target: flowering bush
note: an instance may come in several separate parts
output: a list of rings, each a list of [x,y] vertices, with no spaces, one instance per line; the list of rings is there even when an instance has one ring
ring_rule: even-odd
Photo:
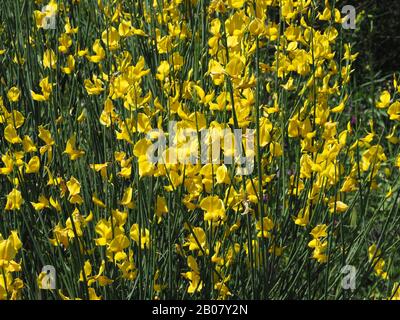
[[[357,100],[365,89],[352,86],[353,64],[358,55],[345,40],[349,30],[343,29],[340,1],[282,0],[181,0],[139,1],[22,0],[6,1],[1,12],[0,49],[0,151],[1,155],[0,180],[0,299],[146,299],[352,299],[399,299],[399,178],[398,122],[400,118],[400,87],[395,76],[365,108]],[[45,291],[48,275],[41,270],[46,265],[55,266],[56,286]],[[346,275],[346,266],[354,266],[355,274]]]

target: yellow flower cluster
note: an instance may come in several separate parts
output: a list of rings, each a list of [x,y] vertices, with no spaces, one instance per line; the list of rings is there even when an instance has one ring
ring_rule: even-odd
[[[294,297],[302,294],[303,282],[315,271],[314,290],[320,293],[318,284],[329,280],[336,285],[337,275],[329,273],[323,280],[319,275],[320,268],[340,269],[347,257],[361,267],[368,261],[381,280],[391,281],[383,257],[390,246],[388,239],[379,251],[370,232],[375,224],[390,234],[396,230],[382,221],[382,212],[395,223],[398,185],[392,167],[399,166],[397,122],[400,118],[400,86],[394,78],[392,89],[382,91],[370,114],[354,114],[351,84],[352,65],[357,57],[341,30],[342,16],[333,1],[289,0],[236,0],[88,1],[35,0],[27,40],[19,44],[8,43],[0,55],[7,62],[0,100],[1,161],[0,180],[2,190],[0,224],[12,232],[8,239],[0,239],[0,299],[20,297],[23,283],[14,273],[24,271],[14,259],[23,245],[16,234],[27,234],[31,227],[36,245],[28,247],[34,257],[42,255],[57,266],[58,282],[54,298],[69,299],[200,297],[218,299],[237,298]],[[148,154],[158,150],[158,162],[152,161]],[[47,28],[48,19],[55,19],[55,30]],[[169,144],[157,149],[156,143],[167,139]],[[243,160],[254,160],[246,172]],[[253,132],[254,148],[249,144]],[[393,296],[400,296],[395,286]],[[286,282],[294,284],[287,290]]]
[[[21,271],[21,263],[15,261],[16,257],[22,246],[22,243],[19,238],[17,231],[12,231],[8,238],[4,239],[0,233],[0,270],[1,274],[0,279],[0,300],[6,300],[8,299],[15,300],[20,298],[22,288],[24,287],[23,281],[19,278],[12,275]]]

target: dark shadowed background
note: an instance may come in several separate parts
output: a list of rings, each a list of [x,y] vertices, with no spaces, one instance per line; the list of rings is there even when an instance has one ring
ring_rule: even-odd
[[[346,4],[352,4],[357,10],[358,19],[356,32],[349,30],[345,32],[355,43],[355,51],[359,52],[359,57],[355,65],[358,71],[357,77],[374,77],[400,71],[400,0],[348,0],[339,3],[339,9]]]

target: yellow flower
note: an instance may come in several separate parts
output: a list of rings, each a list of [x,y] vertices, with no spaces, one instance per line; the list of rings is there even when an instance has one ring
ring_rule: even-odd
[[[59,52],[64,53],[66,53],[71,45],[72,45],[72,39],[67,35],[69,34],[63,33],[59,39],[58,39],[60,44],[58,48]]]
[[[310,233],[313,237],[315,239],[317,239],[328,236],[327,235],[327,225],[325,224],[322,224],[318,225],[314,228],[313,229]]]
[[[30,137],[26,135],[25,135],[22,142],[23,146],[23,148],[26,153],[35,152],[37,151],[37,148]]]
[[[5,138],[9,143],[14,144],[22,143],[22,141],[17,132],[15,128],[12,124],[9,124],[4,130],[4,136]]]
[[[390,120],[400,120],[400,103],[399,101],[395,101],[394,103],[390,105],[387,112],[390,117]]]
[[[391,295],[389,299],[392,300],[400,300],[400,283],[396,282],[393,285],[393,287]]]
[[[225,165],[220,165],[216,171],[216,178],[217,184],[228,184],[228,186],[231,182],[227,168]]]
[[[102,35],[102,40],[105,45],[112,51],[113,51],[119,48],[120,44],[119,45],[120,36],[116,28],[112,27],[103,32]]]
[[[81,150],[77,150],[75,147],[76,141],[76,134],[75,134],[69,139],[68,139],[64,153],[68,154],[69,158],[73,161],[76,160],[81,157],[85,154],[85,152]]]
[[[20,93],[21,93],[18,87],[11,87],[7,94],[7,97],[10,102],[18,102],[20,98]]]
[[[201,227],[195,227],[192,229],[193,233],[190,233],[186,243],[183,245],[189,247],[189,250],[196,251],[194,250],[199,250],[199,255],[202,255],[204,250],[205,253],[207,249],[207,240],[205,232]]]
[[[50,204],[48,200],[45,196],[41,195],[40,195],[38,200],[39,202],[37,203],[31,202],[32,205],[36,211],[40,211],[44,209],[45,208],[50,208]]]
[[[102,219],[97,222],[95,229],[95,232],[100,235],[100,238],[94,239],[97,246],[104,246],[111,240],[112,236],[112,231],[110,222],[104,219]]]
[[[266,217],[264,217],[261,226],[261,221],[258,221],[256,225],[256,229],[260,232],[257,233],[257,237],[262,237],[267,238],[271,237],[271,235],[270,231],[274,228],[274,224],[272,220],[270,218]]]
[[[163,216],[167,214],[168,213],[168,209],[165,197],[157,196],[156,207],[156,215],[158,219],[158,223],[160,223],[162,220]]]
[[[98,63],[105,59],[105,51],[101,45],[99,39],[96,39],[96,40],[93,45],[93,50],[95,53],[95,55],[89,56],[87,57],[89,61],[93,62],[94,63]],[[81,57],[83,55],[86,55],[86,51],[84,51],[80,53]]]
[[[104,91],[103,84],[103,83],[97,76],[93,76],[93,82],[87,78],[84,82],[85,87],[89,95],[98,95],[102,92]]]
[[[8,261],[14,260],[17,253],[22,246],[22,243],[19,238],[18,235],[17,231],[11,231],[11,235],[7,239],[3,239],[0,233],[0,267],[4,264],[4,261],[10,262]]]
[[[95,195],[93,195],[92,198],[93,203],[97,206],[101,208],[106,208],[106,206],[103,201],[102,201]]]
[[[368,254],[369,260],[374,267],[374,270],[377,276],[381,277],[383,280],[388,279],[388,273],[382,270],[385,266],[385,262],[381,256],[382,253],[380,249],[378,249],[376,244],[372,244],[368,249]]]
[[[42,90],[42,94],[38,94],[31,90],[32,99],[36,101],[47,101],[49,98],[52,91],[52,84],[48,82],[48,77],[47,77],[43,79],[42,79],[39,84]]]
[[[75,69],[75,60],[72,54],[67,57],[67,66],[61,68],[62,72],[64,72],[66,74],[71,74]]]
[[[105,163],[101,164],[90,164],[90,168],[96,171],[96,172],[100,172],[101,175],[103,179],[106,179],[107,177],[107,171],[108,163]]]
[[[76,178],[72,177],[71,178],[67,183],[67,187],[70,194],[70,196],[74,196],[79,194],[80,192],[81,186],[79,182]]]
[[[219,62],[213,59],[212,58],[209,62],[208,71],[215,85],[221,85],[224,81],[225,75],[225,71],[224,69]]]
[[[390,103],[391,97],[390,93],[387,91],[383,91],[381,95],[379,100],[376,105],[377,108],[384,108],[388,107]]]
[[[14,188],[8,195],[7,198],[7,202],[5,208],[5,210],[20,210],[21,206],[23,202],[23,199],[20,191]]]
[[[7,152],[7,154],[2,156],[1,159],[4,164],[5,164],[5,167],[1,167],[0,170],[0,174],[6,175],[12,173],[14,165],[14,162],[11,156]]]
[[[185,272],[187,273],[182,273],[182,274],[185,278],[189,280],[189,285],[188,290],[187,288],[188,293],[193,293],[202,291],[203,286],[203,282],[201,281],[199,268],[197,263],[194,257],[192,256],[188,256],[187,263],[191,271]]]
[[[46,129],[42,126],[39,126],[39,133],[38,137],[42,140],[44,141],[47,146],[51,146],[54,145],[55,142],[52,137],[50,131]]]
[[[204,212],[205,210],[204,219],[205,221],[216,222],[220,220],[224,220],[226,218],[225,213],[225,209],[223,201],[217,196],[209,196],[205,198],[200,202],[200,207]]]
[[[44,54],[43,59],[43,65],[45,68],[56,69],[57,59],[57,57],[53,50],[49,49],[47,49]]]
[[[111,252],[115,254],[114,258],[117,262],[126,258],[126,253],[123,252],[123,250],[129,247],[130,243],[129,239],[123,234],[119,234],[111,241],[108,248]]]
[[[234,79],[240,77],[243,71],[245,66],[241,59],[237,57],[236,57],[229,61],[229,62],[226,67],[226,73],[229,75]]]
[[[90,288],[88,289],[89,295],[89,300],[102,300],[102,296],[97,296],[96,292],[94,288]]]
[[[165,79],[169,74],[170,70],[170,66],[168,62],[166,61],[162,61],[159,66],[157,70],[156,78],[161,81],[164,81]]]
[[[40,167],[40,160],[38,156],[35,156],[31,158],[26,166],[26,173],[37,173],[39,171]]]
[[[87,281],[88,287],[92,286],[92,284],[97,282],[100,286],[103,286],[108,285],[113,283],[113,280],[112,280],[105,276],[103,274],[105,270],[105,262],[106,261],[102,260],[98,274],[93,276],[92,273],[92,266],[89,260],[86,260],[84,266],[84,274]],[[81,270],[79,281],[83,282],[84,280],[83,272]]]
[[[133,188],[131,187],[129,187],[125,189],[122,200],[121,199],[120,204],[129,208],[134,208],[134,202],[132,201],[133,193]]]
[[[148,229],[147,228],[139,230],[139,225],[137,224],[133,224],[131,227],[130,232],[130,236],[132,240],[133,240],[139,245],[140,242],[141,249],[148,248],[150,247],[150,234]]]
[[[335,201],[333,201],[329,203],[329,209],[330,213],[342,213],[347,211],[348,207],[349,206],[341,201],[336,201],[336,204]]]

